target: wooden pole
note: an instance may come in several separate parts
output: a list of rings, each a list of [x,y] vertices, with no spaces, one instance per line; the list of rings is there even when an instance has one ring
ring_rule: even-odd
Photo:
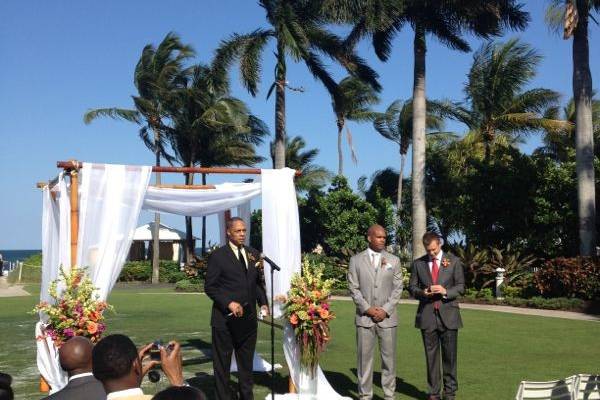
[[[261,174],[261,169],[257,168],[226,168],[216,167],[212,168],[204,167],[183,167],[161,166],[152,166],[152,172],[179,173],[192,173],[215,174],[247,174],[254,175]],[[80,162],[64,161],[57,161],[57,167],[68,170],[76,168],[80,168],[82,164]],[[301,176],[301,171],[296,171],[295,176]]]
[[[70,199],[71,213],[70,215],[71,219],[70,223],[71,233],[71,267],[75,267],[77,263],[78,238],[79,220],[79,212],[78,189],[79,185],[78,178],[78,169],[74,169],[70,171]]]

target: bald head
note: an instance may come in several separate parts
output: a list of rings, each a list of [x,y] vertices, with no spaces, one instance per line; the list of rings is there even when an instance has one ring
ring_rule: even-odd
[[[376,252],[381,252],[385,248],[386,242],[386,237],[387,235],[385,229],[381,225],[375,224],[370,226],[367,233],[367,239],[369,243],[369,247]]]
[[[62,345],[59,351],[59,356],[61,367],[68,372],[69,376],[92,371],[92,356],[93,344],[89,339],[81,336],[75,336]]]

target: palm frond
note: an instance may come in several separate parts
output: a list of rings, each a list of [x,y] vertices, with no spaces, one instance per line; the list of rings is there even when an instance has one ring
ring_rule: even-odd
[[[99,117],[109,117],[113,119],[120,119],[138,124],[142,124],[142,119],[141,115],[138,111],[134,110],[115,108],[102,108],[100,109],[92,109],[87,111],[84,115],[83,119],[85,124],[90,124],[94,120]]]

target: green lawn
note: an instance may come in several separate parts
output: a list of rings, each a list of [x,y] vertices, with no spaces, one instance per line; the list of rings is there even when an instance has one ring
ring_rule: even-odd
[[[600,323],[506,314],[481,311],[463,310],[464,327],[459,336],[459,394],[461,399],[513,399],[519,380],[549,380],[583,372],[598,373],[600,354]],[[184,346],[185,374],[192,384],[200,386],[212,398],[211,362],[204,351],[210,348],[210,302],[205,296],[196,294],[177,294],[166,288],[155,290],[146,287],[115,289],[109,300],[118,312],[108,318],[109,332],[129,334],[138,345],[158,338],[179,340]],[[36,296],[9,298],[0,298],[0,330],[4,339],[0,342],[0,371],[12,374],[18,399],[38,399],[37,385],[38,381],[33,335],[34,317],[27,314],[36,301],[40,286],[32,285],[25,287]],[[339,301],[333,303],[338,317],[332,325],[333,340],[321,364],[334,388],[344,395],[356,397],[355,337],[353,322],[353,306],[351,302]],[[415,306],[400,306],[401,325],[398,331],[398,399],[424,399],[425,381],[424,357],[419,331],[412,326]],[[268,359],[269,349],[269,329],[261,324],[257,351]],[[269,380],[265,374],[256,374],[255,396],[261,400],[267,394]],[[283,371],[277,378],[277,392],[284,392],[287,387],[287,372]],[[147,393],[152,393],[165,386],[165,382],[154,384],[147,382],[143,386]],[[276,344],[277,362],[284,364],[281,346]],[[376,395],[383,396],[379,385],[379,373],[375,373]]]

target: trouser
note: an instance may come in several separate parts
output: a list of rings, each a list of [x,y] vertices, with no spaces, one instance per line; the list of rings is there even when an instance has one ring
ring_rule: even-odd
[[[441,360],[443,375],[443,384],[444,398],[453,399],[458,388],[457,377],[457,340],[458,330],[446,328],[441,319],[436,309],[435,314],[437,326],[435,330],[421,330],[425,350],[427,369],[427,374],[428,390],[430,395],[439,396],[441,389],[440,356],[440,346],[441,348]]]
[[[357,361],[358,389],[360,399],[372,399],[373,395],[373,390],[372,385],[375,342],[378,340],[382,363],[381,383],[384,393],[385,399],[394,399],[396,380],[396,327],[384,328],[375,325],[371,327],[357,327]]]
[[[253,379],[252,375],[253,359],[257,337],[257,331],[255,330],[245,337],[242,341],[236,342],[227,328],[219,329],[212,327],[212,351],[213,363],[216,391],[216,396],[218,400],[228,400],[232,399],[229,383],[232,354],[234,349],[238,371],[238,387],[241,400],[253,400],[253,394],[252,390],[253,384]]]

